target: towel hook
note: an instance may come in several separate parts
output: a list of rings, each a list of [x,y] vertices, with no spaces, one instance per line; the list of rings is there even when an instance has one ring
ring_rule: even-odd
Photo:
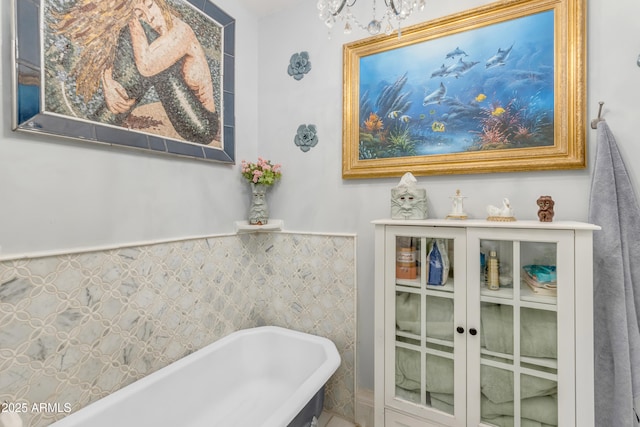
[[[597,118],[592,120],[591,123],[591,128],[593,129],[597,129],[597,126],[600,121],[604,121],[605,120],[601,118],[602,106],[603,108],[604,102],[602,101],[599,102],[599,107],[598,116]]]

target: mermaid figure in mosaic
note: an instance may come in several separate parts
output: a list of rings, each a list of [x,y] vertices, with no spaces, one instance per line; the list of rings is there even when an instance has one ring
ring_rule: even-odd
[[[164,0],[80,0],[66,12],[57,14],[56,32],[64,35],[81,48],[77,61],[71,69],[71,75],[76,79],[77,93],[86,100],[91,99],[101,86],[105,104],[95,112],[90,119],[102,122],[123,125],[150,90],[154,89],[162,107],[176,132],[187,141],[210,145],[219,145],[219,117],[215,106],[213,85],[209,66],[204,52],[193,31]]]

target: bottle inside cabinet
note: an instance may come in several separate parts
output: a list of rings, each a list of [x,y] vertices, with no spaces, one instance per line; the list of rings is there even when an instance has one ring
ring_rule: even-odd
[[[496,251],[491,250],[489,256],[487,263],[487,288],[490,290],[499,290],[499,263]]]
[[[418,250],[416,246],[417,243],[415,238],[404,236],[398,236],[396,239],[396,278],[414,280],[418,277],[417,262],[418,264]]]

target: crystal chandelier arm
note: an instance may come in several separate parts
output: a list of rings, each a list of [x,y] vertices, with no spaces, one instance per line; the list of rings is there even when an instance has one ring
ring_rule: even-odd
[[[388,8],[390,7],[396,16],[400,14],[396,6],[395,1],[396,0],[385,0],[385,3]]]
[[[392,19],[397,20],[398,24],[398,33],[400,36],[400,22],[409,17],[416,8],[423,11],[426,0],[384,0],[385,6],[385,10],[380,20],[376,16],[376,0],[372,0],[372,8],[373,16],[368,25],[364,25],[351,13],[351,9],[358,0],[317,0],[317,7],[320,12],[319,17],[330,29],[339,20],[345,23],[344,29],[346,34],[350,33],[352,28],[352,24],[366,30],[373,35],[377,34],[381,31],[382,24],[386,23],[385,33],[390,35],[393,30]]]
[[[355,3],[358,0],[352,0],[351,3],[348,3],[348,0],[342,0],[339,6],[335,12],[331,12],[331,13],[334,17],[339,15],[341,13],[345,6],[348,7],[352,7]]]

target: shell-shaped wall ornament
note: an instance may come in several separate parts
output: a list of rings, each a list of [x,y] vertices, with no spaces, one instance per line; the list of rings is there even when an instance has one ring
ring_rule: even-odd
[[[307,125],[303,124],[298,127],[296,136],[294,137],[294,141],[296,145],[304,152],[308,152],[311,148],[317,145],[318,141],[317,130],[316,126],[312,124]]]

